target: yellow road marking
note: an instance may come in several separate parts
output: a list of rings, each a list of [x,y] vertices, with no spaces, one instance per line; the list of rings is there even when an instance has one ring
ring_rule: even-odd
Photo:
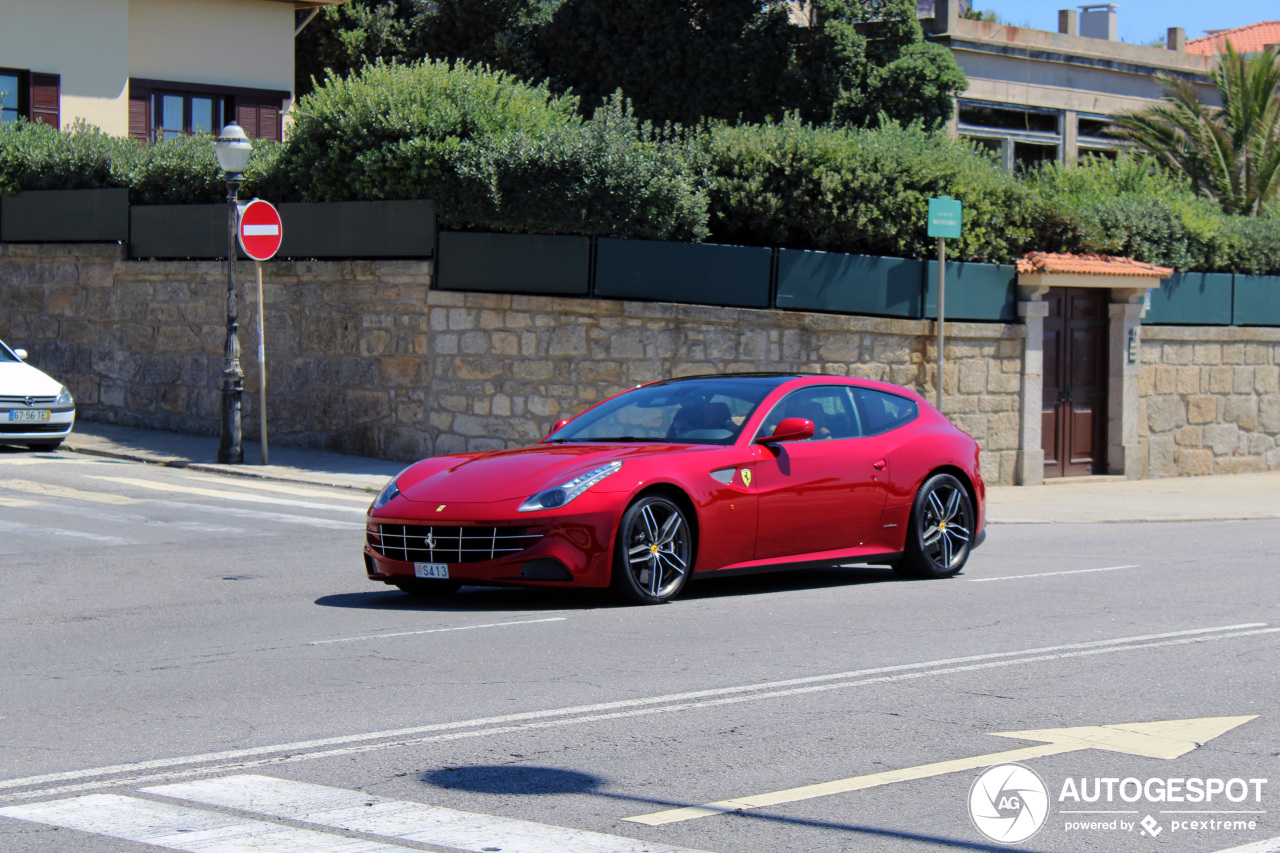
[[[41,506],[41,502],[18,498],[11,498],[0,495],[0,506],[14,508]]]
[[[139,499],[103,492],[93,492],[50,484],[18,480],[0,481],[2,488],[15,490],[49,497],[116,505],[128,505],[143,502]]]
[[[1094,748],[1154,758],[1173,759],[1193,750],[1210,740],[1253,719],[1256,715],[1027,731],[994,733],[998,736],[1045,742],[1039,745],[867,775],[626,818],[630,822],[656,826],[720,814],[782,804],[1005,763]]]

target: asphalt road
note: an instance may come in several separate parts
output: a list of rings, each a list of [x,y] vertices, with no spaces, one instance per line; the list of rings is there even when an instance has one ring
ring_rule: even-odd
[[[995,525],[961,577],[939,582],[899,582],[887,569],[849,568],[699,582],[679,601],[657,608],[619,607],[602,594],[471,588],[431,605],[365,581],[359,555],[366,496],[348,490],[252,481],[118,461],[0,449],[0,652],[0,850],[7,851],[503,851],[923,851],[939,849],[1057,851],[1216,851],[1280,838],[1280,593],[1280,522]],[[1044,795],[1023,775],[983,776],[984,767],[1018,761],[1041,781]],[[979,830],[1016,835],[1027,820],[1044,825],[1024,842],[997,843]]]

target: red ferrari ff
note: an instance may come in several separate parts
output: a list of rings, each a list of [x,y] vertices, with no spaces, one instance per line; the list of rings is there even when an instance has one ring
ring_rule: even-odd
[[[691,577],[856,563],[885,564],[910,578],[942,578],[957,574],[983,537],[985,494],[976,442],[912,390],[885,383],[825,375],[743,374],[693,377],[647,384],[614,396],[569,421],[561,421],[541,443],[526,448],[432,457],[413,464],[388,483],[368,510],[365,561],[368,577],[422,596],[447,593],[464,584],[612,587],[629,602],[661,603],[677,596]]]

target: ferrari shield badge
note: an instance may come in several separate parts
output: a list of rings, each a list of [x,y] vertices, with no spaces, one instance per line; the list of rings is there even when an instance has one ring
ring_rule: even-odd
[[[740,470],[740,476],[744,486],[749,487],[752,480],[752,473],[750,469],[745,468]]]

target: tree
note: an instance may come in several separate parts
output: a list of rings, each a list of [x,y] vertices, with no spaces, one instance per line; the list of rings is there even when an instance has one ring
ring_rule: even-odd
[[[1227,213],[1257,216],[1280,191],[1280,62],[1280,50],[1272,48],[1253,55],[1240,55],[1228,42],[1228,52],[1219,58],[1211,76],[1222,106],[1207,106],[1188,82],[1161,75],[1160,80],[1167,90],[1162,102],[1143,111],[1118,115],[1113,120],[1113,134],[1147,151],[1166,166],[1187,176],[1200,193],[1216,201]]]
[[[299,98],[314,89],[313,80],[322,82],[329,70],[342,77],[380,59],[390,61],[405,59],[411,24],[423,0],[358,0],[343,5],[324,8],[302,31],[295,40],[295,92]],[[306,19],[308,12],[299,12],[299,23]]]

